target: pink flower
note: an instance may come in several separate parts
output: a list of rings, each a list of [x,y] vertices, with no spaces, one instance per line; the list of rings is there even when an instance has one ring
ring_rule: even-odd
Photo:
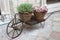
[[[40,9],[41,12],[47,12],[48,10],[46,6],[42,7]]]
[[[36,12],[40,12],[40,7],[39,6],[35,6],[34,9]]]
[[[35,6],[34,9],[36,12],[47,12],[48,10],[46,6],[43,7]]]

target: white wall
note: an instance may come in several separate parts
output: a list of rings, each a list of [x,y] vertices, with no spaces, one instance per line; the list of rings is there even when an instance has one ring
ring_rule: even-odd
[[[2,11],[8,13],[13,13],[10,11],[17,12],[16,8],[18,8],[16,7],[22,3],[25,3],[26,2],[30,3],[34,5],[40,5],[41,6],[46,5],[46,0],[0,0],[1,6]]]
[[[30,3],[34,5],[40,5],[41,6],[46,5],[46,0],[12,0],[13,4],[12,2],[13,6],[14,12],[17,12],[17,9],[16,9],[18,5],[20,5],[22,3]]]
[[[0,10],[1,8],[1,0],[0,1]]]
[[[47,5],[46,2],[46,0],[0,0],[0,8],[1,8],[3,12],[10,13],[10,14],[15,12],[16,14],[17,10],[18,9],[16,9],[18,5],[20,5],[22,3],[29,2],[27,3],[32,3],[34,5],[38,5],[42,6],[46,5],[48,7],[49,11],[49,12],[57,10],[59,10],[60,6],[59,7],[60,3],[56,4],[51,4]]]
[[[9,12],[9,0],[0,0],[1,4],[1,11],[5,13],[1,13],[4,14],[9,14],[10,10]]]
[[[30,3],[34,5],[40,5],[40,0],[12,0],[13,2],[13,7],[15,12],[17,12],[17,8],[16,10],[17,6],[18,6],[22,3]]]

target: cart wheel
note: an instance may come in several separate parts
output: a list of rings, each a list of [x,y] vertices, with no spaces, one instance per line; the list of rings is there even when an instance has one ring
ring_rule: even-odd
[[[24,24],[20,22],[21,23],[13,23],[14,19],[8,23],[6,31],[8,36],[13,39],[17,37],[22,33],[23,29],[22,25]]]

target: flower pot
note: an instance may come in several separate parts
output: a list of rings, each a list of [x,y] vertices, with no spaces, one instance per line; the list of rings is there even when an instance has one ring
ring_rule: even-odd
[[[46,13],[42,12],[34,12],[34,15],[37,21],[42,22],[40,21],[44,21],[44,18]]]
[[[35,7],[34,14],[36,18],[37,21],[41,21],[39,22],[46,20],[44,18],[48,10],[49,9],[45,6],[41,7]]]
[[[31,20],[32,14],[33,13],[24,12],[26,13],[20,14],[19,15],[21,20],[25,22],[27,22]]]

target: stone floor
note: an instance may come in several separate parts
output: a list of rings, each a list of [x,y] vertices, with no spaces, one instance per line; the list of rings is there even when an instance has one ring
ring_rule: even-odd
[[[60,17],[59,19],[60,15],[60,12],[56,12],[56,13],[49,17],[50,18],[45,21],[45,25],[43,29],[39,24],[34,25],[31,29],[29,29],[25,28],[20,36],[14,39],[9,38],[6,33],[6,28],[7,24],[5,25],[1,25],[0,28],[0,40],[60,40]]]

